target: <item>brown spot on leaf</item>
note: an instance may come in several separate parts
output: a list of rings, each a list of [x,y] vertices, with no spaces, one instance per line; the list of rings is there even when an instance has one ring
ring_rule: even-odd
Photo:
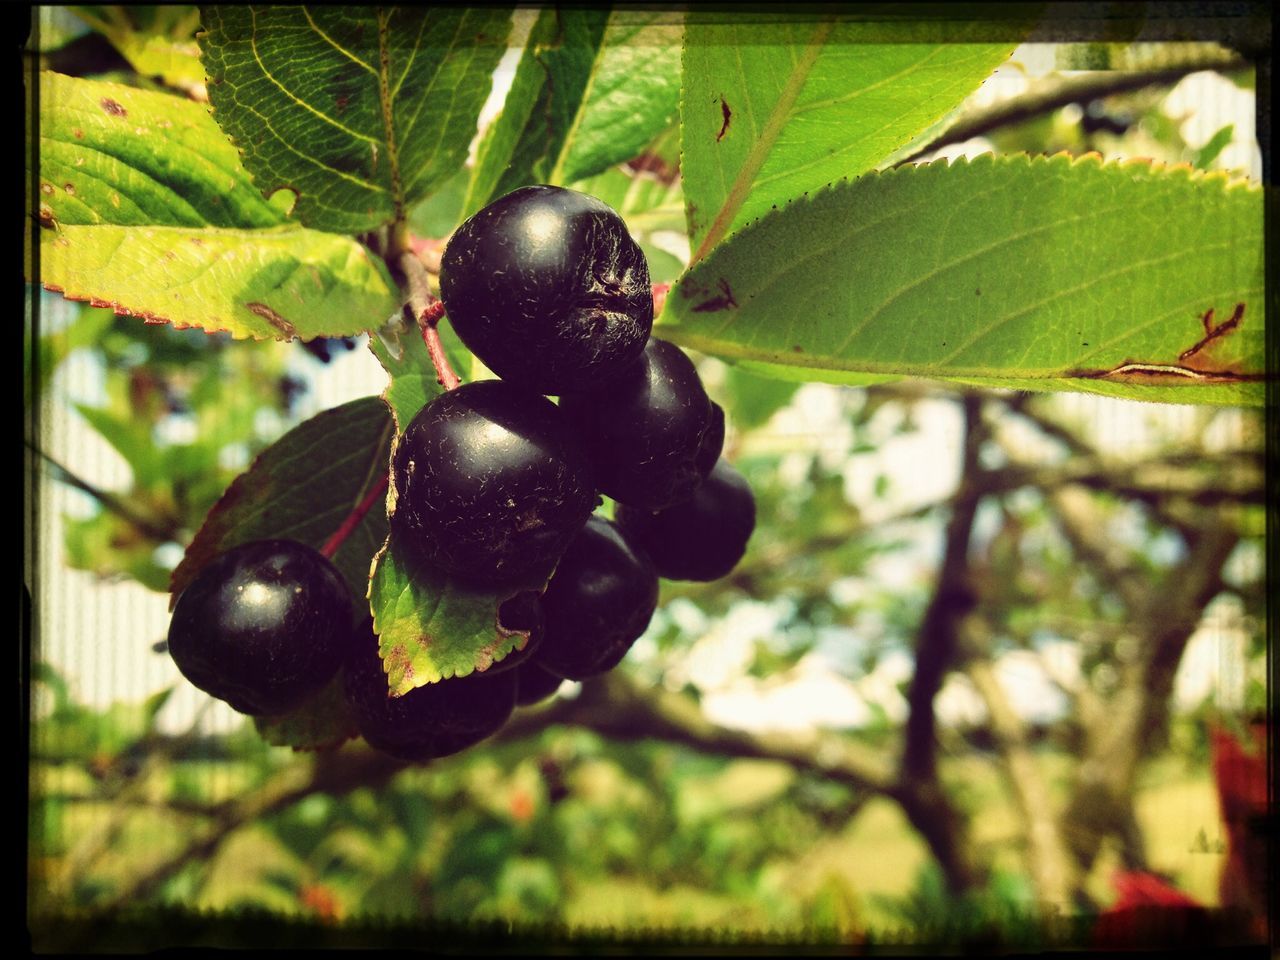
[[[100,102],[101,107],[109,116],[123,117],[127,117],[127,110],[118,102],[110,98],[103,98]]]
[[[722,94],[719,98],[722,116],[722,126],[716,137],[716,142],[720,142],[727,132],[729,127],[731,116],[731,110]]]
[[[802,345],[792,345],[791,349],[793,353],[802,354],[804,351]]]
[[[297,336],[296,327],[267,305],[257,302],[249,302],[244,305],[251,312],[267,321],[275,329],[289,339]]]
[[[1235,305],[1233,312],[1229,318],[1218,324],[1214,324],[1214,308],[1210,307],[1201,318],[1205,334],[1195,345],[1180,354],[1178,360],[1184,362],[1194,356],[1213,342],[1238,328],[1243,321],[1246,305],[1242,301]]]
[[[734,298],[728,283],[725,279],[721,278],[717,280],[717,286],[721,294],[692,307],[693,312],[714,312],[731,308],[737,308],[738,304]]]
[[[1111,369],[1078,369],[1067,371],[1065,377],[1147,385],[1184,385],[1190,383],[1216,384],[1254,382],[1269,379],[1266,373],[1245,373],[1226,369],[1209,371],[1201,370],[1175,364],[1154,364],[1130,361],[1126,361]]]
[[[338,113],[342,113],[346,108],[349,103],[351,98],[349,94],[344,93],[338,95],[335,100],[335,108]]]
[[[46,194],[50,195],[54,193],[54,187],[49,183],[45,182],[41,184],[41,190]]]
[[[81,128],[73,128],[73,136],[77,139],[84,139],[84,133]]]
[[[631,159],[625,165],[630,171],[638,175],[650,175],[664,185],[669,186],[674,183],[678,176],[678,169],[657,154],[646,152]]]
[[[65,183],[64,186],[64,190],[67,194],[72,196],[76,195],[76,191],[75,187],[73,183]]]

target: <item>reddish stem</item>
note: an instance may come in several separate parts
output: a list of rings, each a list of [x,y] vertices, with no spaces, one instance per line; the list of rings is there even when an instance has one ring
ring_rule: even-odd
[[[344,520],[342,524],[318,551],[327,558],[331,560],[343,543],[359,524],[377,500],[384,495],[389,481],[389,474],[384,474],[365,497],[351,512]]]
[[[437,381],[446,391],[456,389],[460,384],[460,379],[453,370],[447,358],[438,332],[437,323],[440,317],[444,315],[443,303],[437,300],[426,308],[418,318],[418,322],[427,351],[437,374]]]
[[[652,293],[654,304],[654,317],[658,316],[662,312],[666,297],[671,287],[671,283],[659,283],[652,285]]]

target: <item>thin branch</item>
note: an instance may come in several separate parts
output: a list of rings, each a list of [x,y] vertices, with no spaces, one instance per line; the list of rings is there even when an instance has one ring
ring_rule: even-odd
[[[892,771],[876,752],[833,735],[799,737],[751,733],[723,728],[707,720],[689,697],[667,691],[645,688],[618,670],[585,684],[577,698],[559,700],[545,708],[520,710],[489,743],[522,740],[555,725],[578,725],[619,740],[650,738],[672,742],[709,755],[778,760],[796,768],[864,791],[887,794],[893,787]],[[210,858],[231,832],[317,793],[341,794],[362,786],[380,786],[409,764],[364,747],[356,747],[302,757],[247,795],[202,812],[214,823],[191,836],[182,847],[122,888],[102,908],[111,911],[149,896],[188,862]]]
[[[1054,815],[1050,791],[1030,749],[1025,724],[1013,707],[1000,684],[989,656],[984,649],[970,660],[966,670],[987,707],[990,723],[1028,845],[1026,864],[1041,902],[1063,911],[1070,909],[1081,880]],[[967,648],[987,648],[985,630],[979,638],[975,629],[967,629],[965,638]]]
[[[446,390],[456,389],[460,384],[460,379],[453,370],[444,351],[437,327],[438,320],[444,315],[443,303],[430,293],[428,275],[422,262],[414,253],[406,252],[399,257],[398,262],[409,287],[407,306],[421,332],[423,340],[437,374],[437,381]]]
[[[1109,71],[1082,77],[1065,78],[1043,90],[1005,101],[957,122],[937,139],[923,146],[895,165],[900,166],[914,162],[942,147],[975,138],[1004,127],[1013,126],[1049,113],[1071,104],[1084,104],[1106,97],[1140,90],[1150,86],[1171,85],[1190,74],[1206,70],[1214,70],[1226,73],[1249,69],[1251,65],[1246,61],[1233,57],[1216,56],[1203,58],[1172,67],[1132,72]]]
[[[371,508],[386,491],[389,481],[389,474],[383,474],[369,492],[344,520],[342,524],[322,546],[319,552],[327,558],[331,559],[344,542],[360,523]]]
[[[91,496],[107,510],[129,523],[150,539],[166,542],[176,539],[178,527],[162,525],[143,516],[124,500],[93,485],[76,474],[25,437],[24,444],[39,456],[55,470],[57,479]]]
[[[504,740],[527,735],[531,726],[539,728],[555,724],[582,726],[616,740],[657,739],[711,755],[782,761],[797,769],[864,791],[887,794],[894,786],[892,770],[878,753],[834,734],[793,735],[772,733],[754,733],[719,726],[706,718],[692,698],[659,688],[644,687],[625,673],[614,671],[583,684],[580,694],[572,700],[561,700],[542,712],[518,716],[500,735]]]

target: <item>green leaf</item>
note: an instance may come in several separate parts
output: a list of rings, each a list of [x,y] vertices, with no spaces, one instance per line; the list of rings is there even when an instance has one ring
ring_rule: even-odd
[[[635,157],[655,135],[670,125],[678,113],[680,81],[680,47],[683,13],[622,9],[612,11],[588,81],[588,86],[561,153],[549,176],[549,183],[566,184]]]
[[[372,396],[334,407],[298,425],[269,447],[233,482],[209,514],[170,579],[170,589],[175,598],[213,558],[241,543],[266,538],[289,538],[319,549],[383,478],[387,469],[394,426],[383,403]],[[386,512],[376,503],[331,558],[349,584],[358,610],[367,590],[371,559],[385,541],[387,530]]]
[[[207,113],[207,108],[184,98],[101,81],[80,79],[45,71],[40,74],[39,145],[40,202],[60,225],[100,224],[246,228],[269,227],[284,223],[284,216],[257,193],[233,148]]]
[[[870,170],[956,106],[1014,50],[1012,42],[982,42],[979,24],[861,23],[833,11],[820,17],[771,13],[726,16],[693,10],[687,18],[681,108],[684,189],[695,264],[731,233],[776,207],[841,177],[853,177]]]
[[[1133,162],[1103,164],[1095,155],[1075,160],[1061,155],[1049,158],[1006,157],[894,170],[835,186],[760,219],[693,269],[669,294],[657,333],[700,351],[746,362],[756,372],[841,383],[904,375],[1032,390],[1083,390],[1163,402],[1261,404],[1263,393],[1263,218],[1261,190],[1223,176]]]
[[[369,348],[387,372],[390,379],[381,397],[390,410],[395,421],[396,433],[402,433],[417,412],[442,391],[424,346],[416,329],[407,329],[399,333],[379,331],[370,337]]]
[[[75,13],[104,35],[139,74],[148,77],[157,77],[167,85],[195,94],[203,94],[205,76],[194,37],[199,25],[199,12],[195,6],[184,5],[145,7],[103,6],[79,6],[72,8]]]
[[[260,736],[271,746],[289,747],[297,751],[312,751],[335,747],[358,735],[358,729],[343,692],[342,677],[340,673],[322,690],[300,707],[282,716],[274,717],[254,717],[254,724]]]
[[[1196,169],[1205,170],[1209,169],[1215,160],[1228,145],[1232,142],[1234,134],[1234,124],[1228,124],[1218,130],[1210,139],[1197,153],[1193,163]]]
[[[200,39],[216,121],[242,151],[244,162],[264,195],[286,187],[298,196],[292,215],[309,226],[341,233],[359,233],[402,218],[410,206],[432,192],[463,164],[510,28],[510,9],[230,6],[216,5],[202,8],[206,32]]]
[[[75,408],[88,422],[126,461],[134,475],[134,481],[137,486],[146,487],[161,479],[162,453],[155,445],[151,423],[139,418],[131,418],[109,410],[76,403]]]
[[[401,301],[383,263],[350,238],[299,228],[283,227],[270,230],[81,225],[40,230],[41,283],[69,299],[86,301],[153,322],[228,332],[235,338],[280,339],[352,335],[380,325]]]
[[[425,684],[488,669],[491,664],[524,647],[529,635],[527,630],[508,629],[499,619],[499,606],[518,590],[473,588],[459,584],[427,565],[401,557],[393,534],[377,559],[370,583],[370,601],[391,694],[397,697]]]
[[[725,389],[732,426],[740,431],[751,430],[762,426],[779,410],[788,404],[799,387],[798,383],[758,376],[732,365],[727,371],[725,379]]]
[[[495,199],[523,185],[549,182],[568,141],[600,57],[609,11],[571,8],[543,10],[533,25],[502,110],[489,127],[478,150],[472,179],[462,210],[467,218]]]

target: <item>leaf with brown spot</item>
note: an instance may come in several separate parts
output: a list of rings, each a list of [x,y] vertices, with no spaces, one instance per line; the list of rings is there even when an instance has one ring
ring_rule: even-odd
[[[1044,391],[1077,390],[1162,402],[1258,405],[1265,399],[1265,326],[1252,306],[1265,294],[1263,190],[1247,180],[1142,162],[1103,162],[1100,157],[986,157],[899,168],[836,184],[761,216],[687,271],[668,296],[654,334],[778,378],[859,384],[907,375],[961,384]]]
[[[60,232],[41,231],[40,282],[70,299],[101,302],[123,315],[165,318],[179,328],[196,327],[227,332],[237,339],[281,339],[355,335],[381,324],[401,300],[383,263],[350,238],[298,228],[256,230],[162,227],[144,230],[122,226],[62,224]],[[323,277],[318,287],[313,276]]]
[[[208,515],[172,575],[170,586],[175,598],[211,559],[242,542],[283,536],[319,549],[387,470],[394,427],[385,407],[377,398],[367,397],[326,410],[290,430],[257,457],[251,466],[230,485]],[[332,557],[351,589],[357,610],[366,594],[372,557],[386,540],[386,512],[375,505]]]
[[[401,556],[393,535],[377,557],[369,588],[370,605],[392,696],[400,696],[422,685],[484,669],[526,645],[529,631],[502,628],[497,612],[504,601],[520,590],[540,589],[544,584],[524,584],[508,589],[474,588],[455,582],[437,570]]]

